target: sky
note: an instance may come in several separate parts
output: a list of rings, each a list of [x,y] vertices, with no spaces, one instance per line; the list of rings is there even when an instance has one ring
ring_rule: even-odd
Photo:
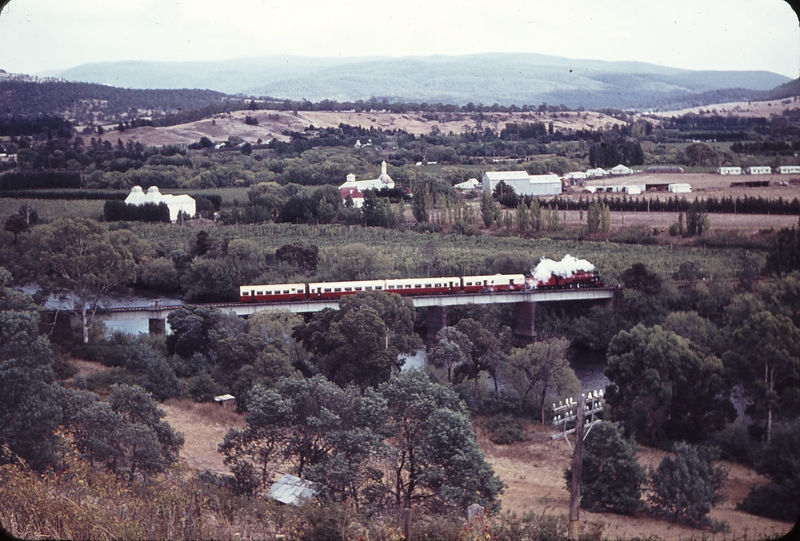
[[[578,59],[631,60],[693,70],[766,70],[796,78],[800,75],[800,29],[797,18],[785,0],[494,0],[410,0],[387,2],[376,0],[228,0],[219,3],[206,0],[11,0],[0,14],[0,68],[13,73],[39,74],[87,63],[128,60],[169,61],[225,60],[234,58],[285,55],[326,57],[458,55],[486,52],[531,52]]]

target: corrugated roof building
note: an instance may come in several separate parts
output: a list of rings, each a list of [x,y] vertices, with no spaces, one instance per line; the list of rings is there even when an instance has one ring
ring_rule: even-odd
[[[322,485],[288,474],[285,474],[276,482],[270,488],[268,497],[285,504],[299,506],[317,496],[322,488]]]

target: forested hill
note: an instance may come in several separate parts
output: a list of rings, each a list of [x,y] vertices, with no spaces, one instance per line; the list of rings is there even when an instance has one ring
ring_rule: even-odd
[[[46,74],[67,79],[121,85],[134,88],[208,88],[229,93],[292,99],[352,101],[374,97],[401,101],[460,104],[473,103],[509,105],[565,104],[569,107],[639,109],[672,108],[677,106],[719,103],[721,99],[759,99],[759,92],[770,90],[789,81],[788,77],[765,71],[691,71],[638,62],[614,62],[572,59],[536,54],[489,54],[392,58],[313,58],[282,56],[240,59],[214,62],[128,62],[89,64]]]
[[[164,114],[174,114],[181,111],[201,109],[231,101],[231,97],[217,91],[189,89],[129,89],[90,83],[58,82],[32,82],[0,79],[0,116],[14,116],[50,114],[63,115],[74,120],[81,121],[90,118],[91,112],[99,111],[108,118],[126,113],[133,109]]]

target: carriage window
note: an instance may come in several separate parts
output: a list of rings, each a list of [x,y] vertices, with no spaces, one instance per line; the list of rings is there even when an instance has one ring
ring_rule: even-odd
[[[391,290],[395,288],[395,286],[393,285],[389,285],[388,284],[387,289]]]
[[[356,292],[357,291],[361,291],[362,289],[362,287],[360,286],[358,286],[354,288]]]
[[[472,284],[472,282],[466,282],[466,285],[471,286]]]
[[[407,284],[406,287],[406,289],[410,289],[412,286],[411,284]]]
[[[323,291],[326,292],[331,292],[331,288],[327,288]]]
[[[336,292],[340,292],[343,290],[340,288],[334,288],[334,291]]]
[[[373,286],[365,286],[364,290],[367,291],[374,289],[371,287]]]
[[[377,290],[381,290],[383,289],[382,286],[376,286],[375,289]]]
[[[265,293],[262,291],[258,291],[257,293],[258,295],[262,295]],[[267,294],[269,293],[268,291]]]
[[[284,292],[284,294],[288,294],[291,292],[288,290],[284,290],[283,294]]]
[[[425,288],[429,288],[432,287],[431,284],[425,284],[424,286]]]

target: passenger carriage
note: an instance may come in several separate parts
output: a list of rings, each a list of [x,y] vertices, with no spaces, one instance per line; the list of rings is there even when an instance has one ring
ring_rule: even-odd
[[[461,287],[461,277],[436,277],[433,278],[390,279],[385,280],[386,286],[386,292],[404,295],[413,295],[436,294],[455,292],[460,291]]]
[[[331,282],[308,283],[308,297],[311,299],[331,299],[340,298],[344,296],[358,293],[363,291],[382,290],[385,288],[385,280],[365,280],[361,281]]]
[[[493,292],[496,291],[513,291],[525,289],[525,276],[521,274],[513,274],[505,275],[498,274],[494,275],[464,276],[462,279],[462,290],[467,293],[487,291]]]
[[[296,283],[294,284],[245,285],[240,287],[240,300],[243,302],[270,302],[291,301],[304,300],[306,297],[306,284],[302,283]]]

